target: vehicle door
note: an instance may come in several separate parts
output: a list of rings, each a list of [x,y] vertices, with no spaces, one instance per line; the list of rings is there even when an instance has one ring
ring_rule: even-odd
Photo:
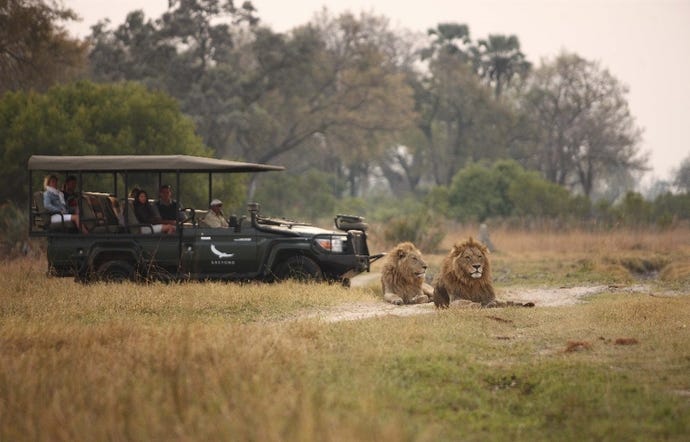
[[[182,269],[194,279],[235,279],[255,276],[259,270],[256,237],[251,231],[237,232],[231,228],[192,227],[184,229],[182,247]]]

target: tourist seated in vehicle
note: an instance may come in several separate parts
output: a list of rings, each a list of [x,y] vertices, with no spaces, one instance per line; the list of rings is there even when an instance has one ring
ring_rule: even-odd
[[[71,223],[78,229],[80,228],[79,215],[75,213],[71,213],[66,201],[64,193],[58,190],[58,179],[56,175],[48,175],[44,181],[45,190],[43,194],[43,204],[46,210],[50,215],[50,221],[54,224],[63,224],[63,226],[70,227],[66,225]]]
[[[172,198],[172,186],[169,184],[163,184],[159,189],[159,198],[156,204],[159,213],[161,217],[161,224],[175,224],[179,221],[184,221],[184,214],[180,210],[180,206],[178,202]]]
[[[152,225],[153,233],[164,233],[168,234],[176,232],[176,226],[172,224],[162,224],[162,220],[148,200],[148,193],[144,190],[140,189],[136,192],[133,204],[134,213],[139,223]],[[142,233],[147,233],[147,229],[142,229]]]
[[[63,189],[62,191],[65,197],[65,200],[71,214],[78,214],[78,204],[80,196],[80,193],[76,190],[77,186],[77,178],[73,175],[67,176],[63,185]]]
[[[208,213],[204,216],[203,222],[207,227],[216,228],[228,228],[229,224],[222,211],[222,202],[218,199],[213,199],[209,205],[210,209]]]

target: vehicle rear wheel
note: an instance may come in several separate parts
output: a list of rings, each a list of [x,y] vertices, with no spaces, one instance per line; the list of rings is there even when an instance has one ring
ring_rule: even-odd
[[[296,255],[288,258],[277,266],[275,272],[276,279],[279,280],[292,279],[300,281],[308,281],[321,282],[324,278],[320,267],[313,259],[300,255]]]
[[[107,261],[99,266],[97,271],[98,279],[102,281],[113,282],[133,281],[135,278],[135,269],[128,261],[116,260],[114,261]]]

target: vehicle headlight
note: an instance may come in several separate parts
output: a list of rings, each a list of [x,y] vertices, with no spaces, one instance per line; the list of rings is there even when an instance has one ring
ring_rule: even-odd
[[[342,253],[344,248],[344,243],[348,238],[341,236],[330,236],[328,237],[317,237],[315,240],[318,245],[322,248],[331,252],[336,253]]]

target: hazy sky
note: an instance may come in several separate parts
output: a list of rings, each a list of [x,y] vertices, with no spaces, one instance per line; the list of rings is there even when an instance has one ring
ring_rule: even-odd
[[[690,155],[690,38],[690,0],[428,0],[409,2],[394,0],[252,0],[262,22],[276,31],[285,31],[307,22],[325,5],[332,14],[348,10],[355,13],[365,12],[387,17],[392,28],[423,32],[441,22],[467,23],[474,40],[493,34],[514,34],[519,38],[524,54],[536,65],[545,57],[552,58],[563,49],[574,52],[588,60],[597,61],[630,89],[628,101],[638,125],[644,129],[642,150],[650,153],[650,165],[653,169],[645,178],[668,179],[671,171]],[[120,25],[129,11],[142,8],[148,18],[156,18],[167,9],[168,0],[64,0],[64,4],[77,12],[84,20],[68,28],[79,37],[88,35],[90,26],[105,17],[110,18],[113,25]]]

